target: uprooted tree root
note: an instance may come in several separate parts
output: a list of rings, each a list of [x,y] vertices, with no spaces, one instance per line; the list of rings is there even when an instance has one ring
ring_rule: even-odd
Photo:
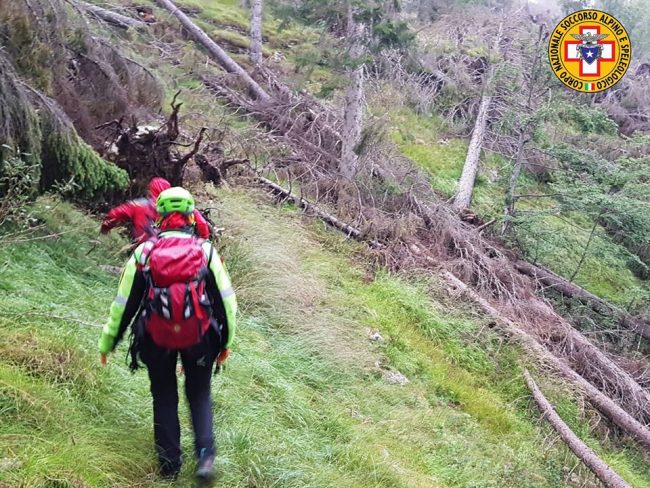
[[[334,110],[309,97],[293,94],[271,74],[262,69],[255,74],[259,83],[268,85],[268,92],[274,94],[275,102],[260,103],[245,96],[226,78],[204,80],[205,84],[235,111],[258,121],[266,139],[277,141],[282,151],[267,158],[268,162],[261,170],[270,174],[276,173],[296,182],[302,193],[319,205],[337,203],[337,213],[324,212],[338,221],[351,222],[343,227],[357,229],[361,239],[382,242],[381,250],[372,252],[381,254],[383,263],[393,268],[426,268],[450,271],[473,289],[495,312],[537,345],[547,359],[552,358],[556,368],[563,368],[565,377],[585,391],[592,404],[622,429],[634,436],[650,450],[650,433],[645,426],[650,423],[650,391],[637,383],[625,368],[629,362],[605,353],[556,313],[550,305],[536,295],[536,282],[518,271],[512,263],[516,258],[463,221],[433,192],[425,176],[411,162],[396,154],[394,148],[378,139],[366,145],[367,151],[360,156],[361,164],[356,183],[357,196],[343,204],[335,198],[340,150],[340,119]],[[293,201],[302,202],[305,198],[292,196]]]
[[[180,91],[174,95],[171,104],[171,112],[166,122],[158,126],[139,126],[134,118],[129,125],[124,125],[124,118],[108,122],[97,126],[95,130],[102,130],[105,135],[105,157],[127,171],[134,181],[130,190],[142,195],[152,177],[159,176],[168,179],[172,185],[181,185],[186,164],[199,150],[206,128],[202,128],[193,143],[187,144],[181,144],[176,142],[180,134],[178,123],[178,116],[182,103],[176,101]],[[180,146],[192,147],[190,151],[182,156],[178,148]]]

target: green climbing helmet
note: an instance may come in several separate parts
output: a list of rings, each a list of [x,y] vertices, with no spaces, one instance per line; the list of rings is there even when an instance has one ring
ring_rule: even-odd
[[[193,196],[188,191],[181,187],[173,187],[161,192],[158,197],[156,203],[157,212],[162,216],[166,216],[174,212],[179,212],[186,215],[193,214],[195,207]]]

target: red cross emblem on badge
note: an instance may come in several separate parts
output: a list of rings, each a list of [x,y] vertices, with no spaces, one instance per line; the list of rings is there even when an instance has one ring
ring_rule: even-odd
[[[610,41],[599,40],[594,43],[600,50],[600,56],[594,61],[585,59],[582,53],[591,54],[589,49],[581,51],[581,47],[584,43],[580,41],[564,41],[564,58],[565,62],[580,63],[579,68],[579,75],[582,77],[592,77],[596,78],[601,76],[601,61],[615,61],[615,41]],[[580,36],[591,35],[595,36],[600,34],[600,26],[580,26]]]

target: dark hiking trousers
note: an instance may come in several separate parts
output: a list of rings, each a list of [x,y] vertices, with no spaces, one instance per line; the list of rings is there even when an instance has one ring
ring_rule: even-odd
[[[180,355],[185,377],[185,391],[190,409],[195,440],[196,456],[214,455],[214,442],[211,391],[210,384],[214,361],[218,351],[215,342],[215,334],[209,331],[198,345],[181,351],[174,351],[160,348],[154,344],[148,334],[144,339],[140,351],[140,357],[147,367],[150,380],[153,400],[154,434],[156,448],[163,474],[172,474],[180,470],[181,462],[180,427],[178,416],[177,365],[177,356]]]

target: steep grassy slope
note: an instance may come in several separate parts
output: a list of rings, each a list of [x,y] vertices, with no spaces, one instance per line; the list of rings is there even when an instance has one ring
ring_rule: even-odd
[[[240,332],[226,373],[214,380],[219,479],[215,486],[353,486],[357,487],[442,486],[579,486],[585,474],[580,470],[569,476],[574,460],[536,424],[537,412],[530,408],[520,376],[521,351],[499,340],[481,319],[441,292],[435,280],[369,274],[358,248],[315,223],[303,223],[294,209],[269,207],[260,195],[237,192],[215,195],[210,189],[196,193],[219,209],[213,216],[229,230],[222,243],[241,302]],[[87,255],[98,225],[67,205],[42,200],[36,211],[60,237],[0,247],[0,316],[0,460],[0,486],[157,486],[146,373],[130,376],[124,363],[125,344],[103,369],[99,366],[94,344],[114,292],[116,278],[101,271],[97,264],[117,262],[119,241],[109,238]],[[579,408],[562,389],[543,381],[563,417],[635,486],[650,486],[643,461],[630,446],[597,447]],[[411,381],[404,386],[389,382],[389,371],[402,373]],[[191,465],[189,461],[178,486],[190,485]],[[369,340],[369,328],[382,334],[384,341]],[[191,436],[188,428],[183,431],[186,450],[190,451]]]

